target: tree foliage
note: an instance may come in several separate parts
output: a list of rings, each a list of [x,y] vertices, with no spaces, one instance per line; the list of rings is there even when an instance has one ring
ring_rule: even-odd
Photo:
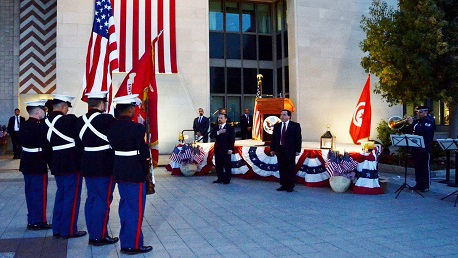
[[[362,17],[361,26],[367,36],[359,45],[366,55],[362,58],[361,65],[366,71],[376,75],[380,80],[375,86],[374,92],[381,95],[390,105],[402,103],[418,104],[423,103],[427,98],[444,101],[449,105],[457,105],[458,99],[458,0],[400,0],[396,8],[388,5],[384,0],[373,0],[368,14]]]

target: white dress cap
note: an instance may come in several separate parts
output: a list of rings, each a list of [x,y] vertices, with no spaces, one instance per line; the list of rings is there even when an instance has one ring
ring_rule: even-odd
[[[52,94],[53,98],[54,96],[53,103],[53,104],[57,104],[61,102],[66,102],[70,108],[71,106],[72,108],[71,102],[75,97],[67,95],[61,94]]]
[[[42,100],[37,100],[35,101],[23,102],[27,105],[25,106],[32,107],[45,107],[45,105],[48,100],[44,99]]]
[[[100,91],[96,92],[91,92],[84,94],[90,99],[106,99],[106,97],[108,93],[108,91]]]
[[[132,95],[127,95],[115,98],[112,100],[117,104],[128,104],[136,106],[140,106],[142,102],[141,101],[138,97],[138,94],[130,94]]]

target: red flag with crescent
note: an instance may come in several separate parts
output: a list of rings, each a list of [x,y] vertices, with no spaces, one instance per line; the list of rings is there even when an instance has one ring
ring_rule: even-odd
[[[365,139],[370,137],[371,119],[372,111],[371,113],[370,90],[370,76],[369,74],[365,85],[360,97],[357,105],[354,111],[349,131],[350,134],[354,143],[357,144],[360,140]]]

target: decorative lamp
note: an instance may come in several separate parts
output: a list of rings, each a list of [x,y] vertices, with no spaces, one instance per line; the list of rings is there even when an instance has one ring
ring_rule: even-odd
[[[328,123],[327,127],[327,131],[320,137],[320,149],[335,149],[335,141],[336,137],[331,134],[330,130],[330,126]]]

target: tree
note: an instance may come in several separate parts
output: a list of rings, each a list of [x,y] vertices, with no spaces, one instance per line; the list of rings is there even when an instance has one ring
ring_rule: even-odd
[[[374,92],[381,95],[391,106],[399,103],[412,104],[423,104],[426,99],[440,100],[447,104],[450,112],[450,135],[455,137],[457,131],[458,113],[458,14],[458,5],[456,0],[400,0],[396,9],[382,0],[373,0],[368,16],[364,15],[361,21],[361,26],[367,37],[361,42],[360,47],[367,54],[362,58],[361,65],[366,71],[375,74],[380,80],[375,86]]]

